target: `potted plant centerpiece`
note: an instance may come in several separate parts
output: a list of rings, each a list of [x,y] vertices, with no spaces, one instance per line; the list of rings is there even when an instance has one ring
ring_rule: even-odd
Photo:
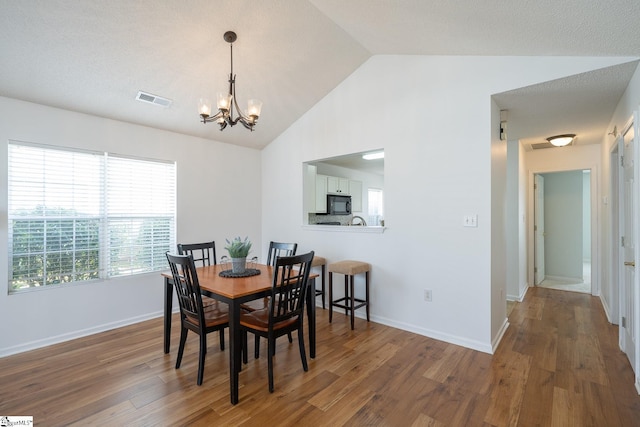
[[[226,238],[227,246],[225,246],[226,251],[227,250],[232,261],[232,273],[244,273],[246,268],[246,259],[249,252],[251,248],[252,244],[246,236],[243,241],[239,236],[230,241]]]

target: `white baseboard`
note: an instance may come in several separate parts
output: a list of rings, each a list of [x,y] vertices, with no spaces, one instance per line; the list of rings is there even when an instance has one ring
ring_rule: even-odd
[[[4,357],[44,347],[99,333],[148,320],[164,316],[164,311],[159,311],[114,322],[100,325],[94,327],[54,336],[21,344],[16,346],[0,349],[0,357]]]
[[[500,343],[510,324],[509,323],[507,318],[505,318],[503,323],[500,329],[496,335],[492,342],[492,354],[494,354]]]
[[[576,283],[583,283],[585,278],[581,277],[576,277],[556,276],[546,275],[544,280],[549,280],[565,282]]]
[[[441,341],[479,351],[490,354],[493,354],[493,348],[489,344],[453,335],[443,333],[436,331],[401,322],[398,322],[390,319],[372,315],[370,320],[381,324],[414,333]],[[356,317],[362,318],[366,319],[366,315],[362,314],[356,313]]]
[[[605,312],[605,314],[609,323],[616,325],[618,324],[618,319],[612,319],[610,313],[610,309],[606,301],[602,296],[602,295],[597,296],[599,297],[601,304]]]
[[[529,287],[528,283],[525,287],[520,290],[521,291],[520,295],[515,295],[517,296],[511,295],[507,295],[506,300],[511,301],[522,302],[524,299],[529,288]]]

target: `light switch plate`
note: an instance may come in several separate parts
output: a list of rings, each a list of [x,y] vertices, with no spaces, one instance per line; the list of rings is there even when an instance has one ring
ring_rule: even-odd
[[[466,227],[477,227],[478,225],[478,217],[477,213],[472,215],[465,215],[463,219],[463,226]]]

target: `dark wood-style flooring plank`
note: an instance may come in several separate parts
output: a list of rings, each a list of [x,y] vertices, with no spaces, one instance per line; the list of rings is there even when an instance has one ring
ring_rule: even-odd
[[[228,351],[220,351],[216,334],[209,338],[203,386],[196,386],[198,342],[194,335],[189,336],[181,368],[174,369],[179,330],[173,328],[171,354],[165,355],[162,349],[162,319],[156,319],[40,349],[0,359],[0,415],[33,415],[37,426],[167,426],[178,425],[203,426],[303,425],[308,426],[571,426],[640,426],[640,399],[634,387],[634,375],[625,355],[618,350],[618,327],[607,322],[599,300],[589,295],[532,287],[523,302],[516,304],[509,316],[510,326],[494,356],[356,318],[355,330],[351,330],[349,318],[337,312],[329,325],[327,310],[318,309],[317,359],[309,360],[309,372],[302,369],[296,341],[278,340],[275,361],[275,393],[268,392],[265,340],[261,340],[261,359],[254,359],[250,341],[250,357],[239,376],[240,402],[234,406],[229,403]]]

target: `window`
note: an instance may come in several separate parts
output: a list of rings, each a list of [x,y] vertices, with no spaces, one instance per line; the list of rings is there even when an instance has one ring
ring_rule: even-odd
[[[381,225],[381,220],[383,220],[383,192],[381,189],[369,188],[368,191],[368,224],[376,226]]]
[[[8,160],[8,217],[9,293],[30,288],[93,280],[162,270],[166,268],[165,252],[175,246],[175,163],[128,158],[104,153],[76,151],[10,142]]]

